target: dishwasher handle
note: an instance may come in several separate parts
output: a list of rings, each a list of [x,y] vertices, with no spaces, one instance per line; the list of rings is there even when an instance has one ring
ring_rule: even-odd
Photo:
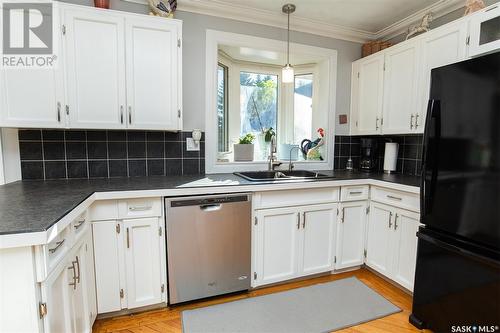
[[[206,205],[201,205],[199,206],[200,210],[204,211],[205,212],[211,212],[220,210],[222,206],[220,205],[222,204],[208,204]]]

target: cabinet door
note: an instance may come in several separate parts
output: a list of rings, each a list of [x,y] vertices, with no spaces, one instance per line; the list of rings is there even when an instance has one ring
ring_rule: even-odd
[[[384,134],[404,134],[414,131],[415,125],[417,95],[418,73],[418,52],[417,42],[406,42],[404,45],[391,48],[386,51],[385,66],[384,95],[384,110],[382,130]]]
[[[375,134],[380,134],[381,121],[383,101],[384,83],[384,54],[382,53],[379,55],[374,55],[362,60],[357,64],[358,72],[353,79],[358,81],[357,94],[354,98],[356,101],[355,105],[357,108],[353,117],[354,125],[356,129],[355,133],[360,135]]]
[[[103,313],[122,310],[121,294],[120,290],[125,289],[120,279],[121,273],[123,269],[123,262],[120,256],[119,247],[122,242],[121,233],[121,227],[119,223],[115,221],[102,221],[98,222],[94,222],[92,226],[93,230],[95,261],[95,275],[98,313]]]
[[[376,203],[372,203],[370,209],[367,238],[367,254],[366,263],[368,266],[385,275],[390,273],[392,263],[390,258],[391,254],[393,221],[394,217],[390,207]]]
[[[128,128],[139,129],[151,129],[174,130],[179,129],[178,98],[178,90],[180,86],[178,79],[178,27],[177,22],[170,22],[166,20],[138,19],[126,18],[126,66],[127,96]]]
[[[75,285],[70,289],[71,307],[71,317],[73,332],[90,332],[91,330],[89,319],[87,288],[86,261],[86,257],[85,244],[83,243],[78,246],[74,254],[70,256],[69,260],[73,268],[70,272],[71,277],[75,276]]]
[[[395,214],[394,225],[394,231],[396,235],[395,240],[395,245],[393,251],[393,270],[392,277],[395,281],[411,291],[413,290],[416,260],[417,240],[416,233],[420,224],[418,214],[404,210],[397,210]]]
[[[418,109],[416,113],[415,128],[416,132],[423,133],[430,91],[431,70],[435,68],[458,62],[466,58],[467,22],[461,21],[459,22],[446,25],[423,35],[421,42],[422,55],[421,76],[419,86],[419,94]]]
[[[340,269],[362,265],[364,260],[365,231],[367,216],[367,201],[357,201],[359,202],[342,203],[340,207],[340,215],[338,220],[336,250],[336,269]]]
[[[161,302],[161,273],[160,266],[161,262],[160,255],[160,239],[158,217],[128,220],[124,220],[125,233],[125,258],[127,289],[127,298],[128,308],[134,308],[159,303]]]
[[[300,212],[295,208],[279,208],[273,209],[260,210],[256,212],[257,221],[256,253],[257,257],[256,264],[256,279],[255,284],[260,285],[282,281],[296,277],[297,273],[298,257],[298,250],[297,241],[299,233],[300,223]]]
[[[320,205],[303,208],[301,225],[303,236],[299,240],[299,246],[301,250],[298,257],[301,258],[299,269],[299,274],[303,276],[321,272],[333,270],[334,261],[333,258],[335,231],[337,212],[337,204],[329,204],[325,205]]]
[[[64,97],[64,92],[62,82],[62,61],[55,69],[0,69],[0,127],[42,127],[57,128],[65,126]]]
[[[84,282],[84,288],[86,291],[87,304],[88,312],[88,321],[91,328],[96,318],[97,314],[97,303],[95,275],[94,264],[94,255],[92,239],[92,233],[88,232],[84,239],[85,245],[85,255],[84,262],[82,267],[82,271]]]
[[[66,28],[65,45],[67,69],[67,90],[70,120],[70,127],[75,128],[104,128],[109,129],[125,127],[125,55],[124,32],[124,18],[109,12],[92,9],[81,8],[64,10],[64,16]]]
[[[73,331],[71,295],[70,293],[72,288],[69,284],[73,282],[73,275],[71,263],[68,264],[67,260],[63,260],[41,285],[42,298],[45,302],[47,307],[47,314],[43,317],[44,333],[52,333],[71,332]]]
[[[488,53],[494,52],[500,49],[500,34],[498,33],[500,24],[500,6],[497,2],[497,4],[490,6],[482,11],[476,13],[471,17],[470,24],[471,28],[470,41],[470,46],[469,55],[472,57]]]

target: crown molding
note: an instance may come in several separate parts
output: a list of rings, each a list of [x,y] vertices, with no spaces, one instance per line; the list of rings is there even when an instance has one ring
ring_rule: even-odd
[[[441,17],[463,7],[464,7],[464,0],[440,0],[434,4],[420,10],[411,15],[384,28],[373,34],[373,39],[377,40],[380,39],[390,39],[400,35],[407,32],[408,27],[417,23],[419,23],[424,15],[430,12],[432,12],[434,19]]]
[[[372,40],[381,39],[389,39],[406,32],[409,26],[419,22],[426,13],[432,12],[435,19],[463,7],[464,0],[439,0],[439,1],[413,14],[378,31],[374,32],[352,28],[321,21],[300,17],[295,15],[291,21],[291,30],[332,38],[362,43]],[[286,15],[267,10],[259,9],[250,6],[230,4],[219,0],[178,0],[178,6],[177,10],[182,11],[236,20],[251,23],[271,26],[286,29]],[[124,1],[143,4],[147,5],[147,0],[122,0]]]

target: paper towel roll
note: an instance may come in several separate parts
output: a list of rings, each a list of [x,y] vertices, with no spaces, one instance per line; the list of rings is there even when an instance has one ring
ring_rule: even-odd
[[[397,163],[398,147],[398,143],[387,143],[386,142],[385,147],[384,165],[383,168],[385,173],[390,173],[395,171],[396,169]]]

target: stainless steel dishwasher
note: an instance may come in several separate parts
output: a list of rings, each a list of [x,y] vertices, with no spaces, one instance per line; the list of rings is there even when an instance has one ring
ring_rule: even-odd
[[[172,304],[249,289],[250,285],[251,255],[251,194],[231,194],[227,195],[197,196],[165,199],[167,234],[168,280],[169,302]]]

